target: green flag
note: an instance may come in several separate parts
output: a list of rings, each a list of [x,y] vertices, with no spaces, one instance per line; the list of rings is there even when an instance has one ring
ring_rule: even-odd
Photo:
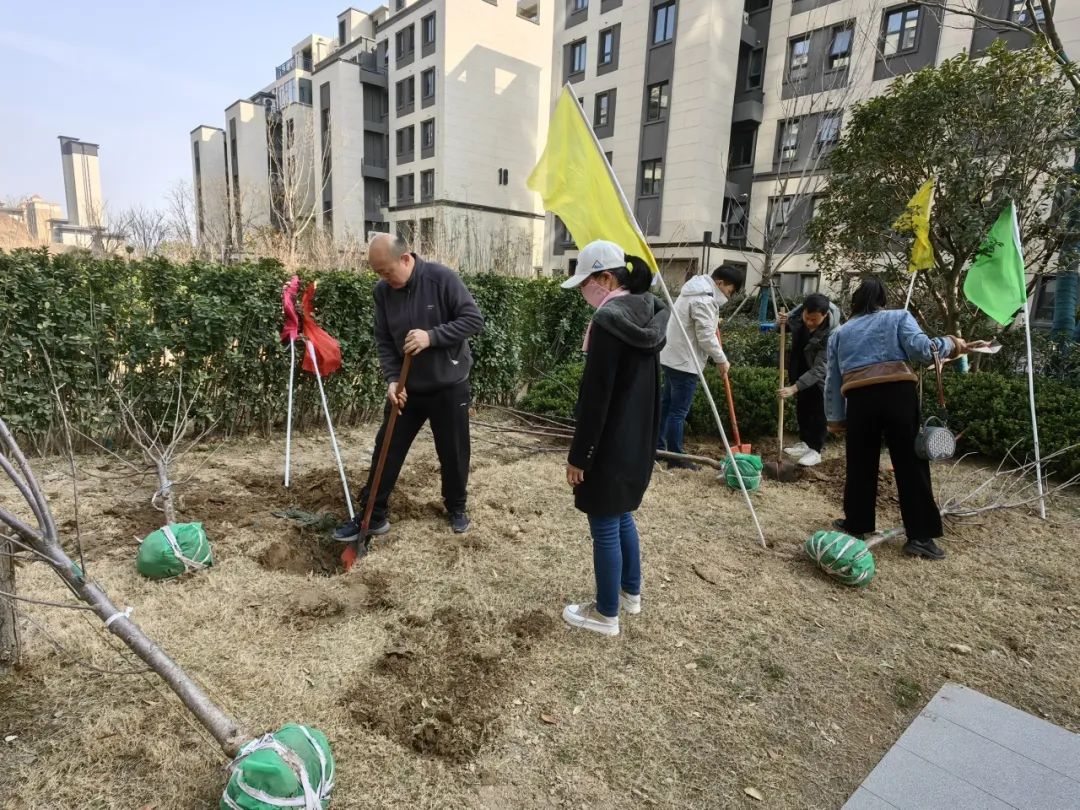
[[[1011,199],[989,232],[980,249],[980,253],[968,270],[964,285],[964,293],[967,299],[1000,324],[1005,325],[1011,323],[1017,312],[1025,306],[1027,298],[1024,263],[1015,208]]]

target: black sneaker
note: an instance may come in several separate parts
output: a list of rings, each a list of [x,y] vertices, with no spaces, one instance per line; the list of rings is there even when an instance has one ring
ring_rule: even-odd
[[[360,537],[361,521],[361,517],[357,517],[352,520],[338,527],[333,534],[333,539],[339,542],[348,543],[357,541]],[[379,536],[387,534],[390,530],[390,522],[384,517],[381,522],[377,522],[373,521],[368,531],[368,536]]]
[[[933,539],[928,539],[924,540],[909,540],[902,549],[904,553],[909,556],[918,557],[931,560],[941,560],[946,557],[946,553],[937,545]]]
[[[683,469],[693,471],[700,471],[700,466],[693,462],[682,460],[674,460],[668,462],[668,468],[672,470],[677,469]]]
[[[468,515],[463,511],[451,513],[449,517],[450,526],[455,534],[462,534],[468,531],[471,525]]]
[[[847,528],[845,520],[841,519],[837,519],[833,521],[832,526],[835,531],[841,532],[857,539],[864,539],[866,533],[853,533]]]

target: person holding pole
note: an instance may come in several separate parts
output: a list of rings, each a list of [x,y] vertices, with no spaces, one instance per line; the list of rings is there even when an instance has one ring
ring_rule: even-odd
[[[684,284],[675,303],[675,312],[687,327],[684,334],[676,319],[670,319],[667,327],[666,344],[660,356],[663,378],[661,405],[659,449],[682,454],[684,427],[698,384],[698,369],[703,368],[710,357],[721,374],[727,374],[730,365],[718,339],[717,330],[720,308],[742,287],[746,272],[734,266],[722,265],[714,270],[711,276],[694,276]],[[696,470],[697,466],[686,460],[669,462],[669,467]],[[696,354],[696,366],[690,353]]]
[[[792,337],[791,357],[788,370],[790,384],[778,390],[782,398],[796,397],[796,409],[800,442],[783,450],[786,454],[796,459],[799,465],[807,467],[819,464],[827,435],[827,424],[824,405],[824,387],[827,368],[827,350],[829,338],[842,319],[839,308],[823,294],[813,293],[790,313],[778,313],[778,323],[787,325]]]
[[[466,509],[471,446],[469,426],[471,352],[467,340],[483,331],[484,317],[456,271],[417,256],[400,237],[380,233],[369,243],[368,260],[380,280],[375,287],[375,338],[381,370],[388,385],[383,423],[376,437],[375,457],[380,453],[392,404],[400,408],[377,493],[370,492],[374,464],[360,498],[359,516],[369,497],[375,498],[368,534],[381,535],[390,531],[388,502],[411,444],[426,421],[430,423],[441,471],[442,495],[452,531],[464,534],[471,525]],[[334,531],[335,540],[352,543],[360,537],[361,521],[358,516]],[[412,356],[407,395],[398,385],[405,353]]]
[[[829,432],[846,434],[846,462],[843,519],[833,523],[836,529],[856,537],[874,533],[881,442],[884,436],[894,468],[902,518],[907,537],[904,554],[934,560],[944,559],[946,553],[934,542],[944,534],[941,516],[933,494],[929,462],[917,456],[915,446],[921,420],[917,376],[909,362],[930,363],[936,354],[942,359],[964,355],[970,346],[959,337],[928,338],[907,310],[886,310],[886,289],[879,277],[867,277],[853,295],[851,317],[829,339],[825,395]],[[974,341],[969,348],[981,345]]]
[[[639,507],[651,478],[659,430],[660,396],[660,351],[665,346],[669,309],[648,291],[653,278],[645,260],[625,253],[619,245],[598,239],[581,249],[575,274],[561,285],[568,290],[576,288],[596,310],[585,337],[586,360],[575,410],[575,430],[566,465],[566,481],[573,489],[576,508],[586,514],[592,538],[596,597],[594,602],[566,605],[562,615],[567,624],[609,636],[618,635],[620,606],[632,615],[641,612],[641,579],[638,530],[631,513]]]

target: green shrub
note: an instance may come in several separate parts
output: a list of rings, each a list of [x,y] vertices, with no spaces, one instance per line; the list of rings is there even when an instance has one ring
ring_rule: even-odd
[[[563,366],[532,384],[521,403],[521,407],[530,412],[558,419],[573,419],[575,405],[584,364],[579,362]]]

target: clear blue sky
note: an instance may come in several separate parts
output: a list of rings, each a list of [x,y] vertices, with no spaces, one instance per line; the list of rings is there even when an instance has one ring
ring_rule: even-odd
[[[289,57],[291,47],[312,32],[336,37],[336,15],[351,5],[366,10],[379,6],[372,0],[302,0],[298,2],[254,2],[250,0],[187,0],[183,2],[6,2],[0,20],[0,46],[10,77],[0,102],[0,198],[36,193],[65,205],[58,136],[65,135],[100,144],[103,199],[111,210],[138,204],[163,208],[165,192],[179,179],[191,180],[189,131],[201,124],[223,127],[224,109],[238,98],[247,96],[274,80],[274,68]]]

